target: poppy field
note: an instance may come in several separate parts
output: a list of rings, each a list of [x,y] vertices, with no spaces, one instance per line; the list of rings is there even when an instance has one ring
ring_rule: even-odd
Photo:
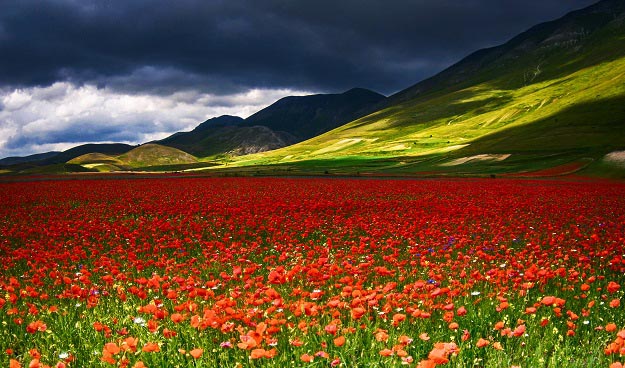
[[[0,184],[0,365],[4,367],[398,367],[623,367],[625,352],[625,183],[611,182],[486,179],[465,180],[307,179],[275,178],[164,178],[156,179],[51,180]]]

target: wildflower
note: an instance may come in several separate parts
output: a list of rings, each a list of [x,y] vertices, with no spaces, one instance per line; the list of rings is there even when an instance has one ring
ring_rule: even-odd
[[[346,341],[345,337],[343,336],[339,336],[333,340],[335,346],[340,347],[344,345]]]
[[[175,313],[171,315],[170,318],[174,323],[179,323],[183,321],[184,320],[184,316],[182,314],[178,313]]]
[[[251,356],[250,354],[251,359],[268,358],[272,358],[276,356],[278,351],[274,348],[267,350],[260,348],[256,349],[251,350]]]
[[[458,308],[456,314],[459,316],[463,316],[467,314],[467,311],[465,307],[463,306],[462,306]]]
[[[617,292],[620,288],[620,286],[618,283],[611,281],[610,281],[607,286],[606,288],[609,293],[613,293]]]
[[[402,335],[398,337],[398,342],[403,345],[405,346],[411,344],[413,341],[413,339],[405,335]]]
[[[158,344],[156,343],[149,342],[145,344],[142,349],[143,352],[159,352],[160,350],[160,348]]]
[[[546,296],[542,298],[541,303],[546,306],[550,306],[554,304],[556,300],[557,299],[553,296]]]
[[[119,346],[117,344],[113,343],[106,343],[104,347],[104,351],[113,355],[115,355],[119,353],[121,351]]]

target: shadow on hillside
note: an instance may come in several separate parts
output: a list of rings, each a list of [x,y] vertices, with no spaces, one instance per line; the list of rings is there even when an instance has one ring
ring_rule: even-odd
[[[359,123],[351,125],[348,130],[359,128],[385,118],[389,120],[388,125],[391,128],[398,128],[406,126],[415,126],[419,125],[428,126],[439,124],[441,120],[451,119],[455,117],[470,114],[479,114],[501,108],[512,101],[511,95],[507,93],[503,93],[497,96],[492,96],[481,99],[475,99],[482,91],[465,90],[454,93],[450,95],[453,99],[445,101],[445,103],[427,102],[423,104],[411,105],[398,105],[363,119]]]
[[[390,97],[384,102],[384,106],[390,106],[414,99],[424,100],[483,83],[487,83],[495,88],[502,90],[512,90],[525,86],[565,77],[577,71],[604,63],[611,62],[625,57],[625,23],[615,22],[613,11],[586,13],[574,18],[568,17],[536,26],[502,45],[476,51],[449,68]],[[551,37],[560,30],[559,41]]]
[[[467,156],[482,153],[525,153],[576,150],[591,153],[603,153],[625,148],[625,94],[611,98],[598,100],[574,105],[546,118],[519,126],[509,127],[481,137],[475,140],[468,146],[455,152],[458,156]]]

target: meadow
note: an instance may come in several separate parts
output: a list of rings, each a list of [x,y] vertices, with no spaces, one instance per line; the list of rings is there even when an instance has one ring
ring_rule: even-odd
[[[159,179],[46,180],[0,184],[0,365],[7,367],[404,367],[620,367],[625,360],[625,183],[605,181],[469,179],[396,180],[320,178],[163,178]]]

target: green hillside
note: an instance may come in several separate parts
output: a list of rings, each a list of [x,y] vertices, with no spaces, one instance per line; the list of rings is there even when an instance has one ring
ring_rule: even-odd
[[[129,170],[136,171],[153,170],[157,171],[166,170],[175,170],[179,168],[189,168],[211,166],[199,163],[195,157],[183,151],[173,148],[155,144],[144,144],[125,153],[118,156],[114,156],[98,153],[90,153],[75,158],[67,162],[68,165],[79,166],[90,171],[104,172],[125,171]]]
[[[120,160],[131,167],[145,167],[165,165],[176,165],[196,163],[197,159],[193,156],[183,151],[177,149],[156,144],[144,144],[128,152],[116,157]]]
[[[425,172],[467,174],[518,173],[574,163],[590,172],[596,165],[605,164],[603,157],[611,152],[625,150],[625,5],[619,1],[604,1],[585,9],[571,13],[561,19],[534,27],[501,46],[476,52],[438,75],[390,97],[382,109],[322,135],[283,149],[242,157],[230,164],[238,167],[254,165],[305,171],[325,170],[351,174],[355,171],[414,173]]]
[[[84,168],[93,170],[101,172],[107,172],[118,171],[122,170],[127,169],[126,164],[115,156],[111,156],[106,154],[98,153],[88,153],[75,158],[67,162],[67,164],[81,165]]]

